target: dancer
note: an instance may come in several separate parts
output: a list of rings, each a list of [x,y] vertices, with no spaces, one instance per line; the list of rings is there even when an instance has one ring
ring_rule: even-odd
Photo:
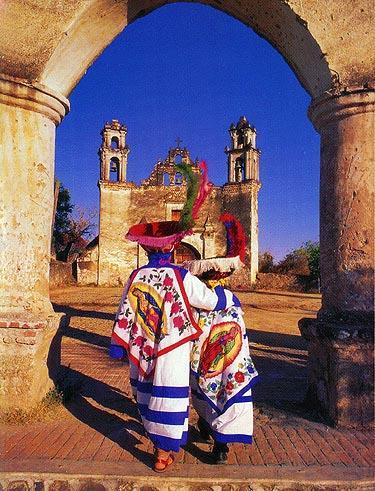
[[[193,343],[191,359],[191,381],[193,405],[199,414],[198,427],[203,438],[208,440],[211,436],[214,441],[212,457],[216,464],[226,463],[229,449],[227,444],[231,442],[251,443],[253,430],[253,410],[251,390],[258,374],[251,359],[242,309],[238,299],[234,297],[234,305],[230,308],[209,312],[198,310],[198,323],[203,332]],[[219,294],[228,295],[228,291],[223,288],[226,278],[243,265],[246,241],[242,226],[232,215],[227,213],[220,216],[227,230],[227,257],[193,261],[183,264],[189,271],[204,281]]]
[[[233,295],[223,296],[219,295],[186,270],[170,263],[173,249],[190,231],[199,208],[208,192],[206,167],[201,163],[202,173],[200,188],[197,182],[197,178],[186,165],[175,166],[188,178],[187,198],[180,221],[144,223],[132,226],[125,237],[140,244],[146,251],[149,259],[148,264],[132,272],[124,291],[117,314],[112,336],[112,353],[121,346],[127,350],[130,367],[130,381],[144,427],[155,447],[155,472],[162,472],[173,463],[173,452],[177,452],[182,444],[186,444],[188,425],[190,357],[191,341],[200,335],[201,330],[195,321],[190,305],[198,309],[219,310],[232,306],[234,302]]]

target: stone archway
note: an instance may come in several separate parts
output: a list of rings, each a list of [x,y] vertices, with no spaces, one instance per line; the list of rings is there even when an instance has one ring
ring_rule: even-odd
[[[277,0],[258,1],[222,0],[207,0],[199,2],[219,9],[246,24],[271,43],[282,55],[312,98],[309,116],[321,136],[321,232],[323,305],[317,324],[301,323],[302,330],[310,342],[310,392],[336,423],[367,423],[372,416],[370,388],[372,347],[369,337],[373,312],[372,277],[374,252],[371,239],[373,209],[372,168],[374,157],[374,77],[371,56],[374,35],[371,26],[372,1],[362,0],[348,12],[344,0],[312,1],[307,11],[302,2]],[[69,110],[68,95],[97,56],[129,23],[163,5],[174,2],[159,0],[94,0],[87,2],[64,0],[52,6],[40,0],[29,2],[27,7],[21,0],[9,0],[0,8],[1,28],[0,106],[1,184],[0,200],[2,237],[4,245],[0,259],[1,279],[0,327],[7,342],[1,345],[6,365],[11,366],[14,359],[28,359],[19,369],[31,383],[14,389],[13,375],[4,370],[5,405],[32,405],[45,391],[49,383],[45,363],[49,342],[59,322],[51,307],[48,290],[50,227],[52,218],[55,127]],[[354,390],[366,368],[370,378]],[[325,352],[320,364],[314,361],[318,353]]]

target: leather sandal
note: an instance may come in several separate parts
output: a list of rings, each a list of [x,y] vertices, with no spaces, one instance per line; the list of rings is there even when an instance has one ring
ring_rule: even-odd
[[[166,459],[162,459],[162,458],[156,456],[156,458],[153,469],[156,472],[160,473],[164,472],[167,468],[173,464],[174,460],[174,456],[173,454],[169,454],[169,455]]]

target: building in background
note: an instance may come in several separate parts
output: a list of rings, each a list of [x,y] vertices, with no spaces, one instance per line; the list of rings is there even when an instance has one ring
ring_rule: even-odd
[[[178,163],[184,162],[191,166],[194,172],[200,172],[197,159],[193,161],[187,148],[181,146],[181,141],[177,139],[177,146],[169,149],[166,159],[157,161],[148,178],[142,181],[140,185],[127,181],[127,172],[129,149],[126,143],[127,128],[116,119],[110,123],[106,123],[102,131],[102,144],[99,150],[100,164],[100,179],[98,184],[100,193],[99,234],[87,247],[85,252],[77,259],[77,280],[80,285],[90,284],[115,286],[124,284],[132,270],[146,263],[147,259],[143,249],[132,242],[123,239],[125,234],[131,225],[144,221],[178,220],[185,201],[186,185],[182,176],[175,167]],[[227,182],[222,186],[214,186],[210,195],[202,207],[192,235],[186,237],[174,253],[174,261],[179,264],[186,260],[224,255],[226,248],[224,227],[218,219],[222,212],[230,212],[241,221],[248,237],[245,274],[249,284],[255,281],[258,268],[258,193],[260,188],[259,173],[259,150],[256,146],[256,131],[243,115],[236,125],[232,124],[229,130],[232,146],[224,148],[228,159],[228,171]]]

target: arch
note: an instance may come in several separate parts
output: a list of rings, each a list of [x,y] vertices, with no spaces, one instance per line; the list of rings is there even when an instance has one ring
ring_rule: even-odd
[[[174,250],[173,257],[173,262],[177,264],[181,264],[185,261],[198,259],[202,259],[200,254],[194,246],[185,242],[181,242],[178,247]]]
[[[216,8],[244,23],[268,41],[283,57],[290,66],[305,89],[313,97],[320,95],[331,86],[331,75],[327,60],[327,55],[320,46],[313,34],[318,33],[324,42],[328,42],[332,34],[328,28],[325,35],[315,12],[305,12],[302,5],[292,4],[279,0],[270,0],[264,3],[253,0],[241,3],[233,0],[225,0],[219,3],[214,0],[195,1]],[[130,23],[167,3],[179,3],[162,0],[141,0],[137,2],[119,2],[115,0],[93,0],[84,4],[80,10],[73,11],[69,20],[65,25],[69,25],[68,29],[59,26],[65,32],[58,39],[54,38],[56,44],[50,53],[44,48],[46,59],[40,61],[39,72],[32,75],[52,89],[68,96],[92,63],[120,32]],[[58,22],[56,18],[53,28],[59,30]],[[36,68],[35,64],[29,68],[35,72]],[[340,32],[332,26],[333,33]],[[315,25],[315,29],[310,29],[310,25]],[[337,35],[337,45],[340,37]],[[40,54],[36,55],[39,60]]]
[[[244,162],[243,158],[237,158],[235,162],[235,170],[234,168],[235,174],[235,182],[241,182],[243,181],[245,177],[245,173]]]
[[[113,136],[111,139],[111,145],[110,145],[112,149],[119,149],[119,138],[117,136]]]
[[[120,163],[118,158],[116,157],[112,157],[110,161],[109,170],[109,181],[112,182],[118,182],[120,179]]]
[[[181,173],[179,172],[178,171],[175,175],[175,185],[182,185],[183,181],[183,177]]]
[[[166,186],[170,185],[170,177],[169,173],[165,172],[164,171],[163,178],[163,185],[167,185]]]

